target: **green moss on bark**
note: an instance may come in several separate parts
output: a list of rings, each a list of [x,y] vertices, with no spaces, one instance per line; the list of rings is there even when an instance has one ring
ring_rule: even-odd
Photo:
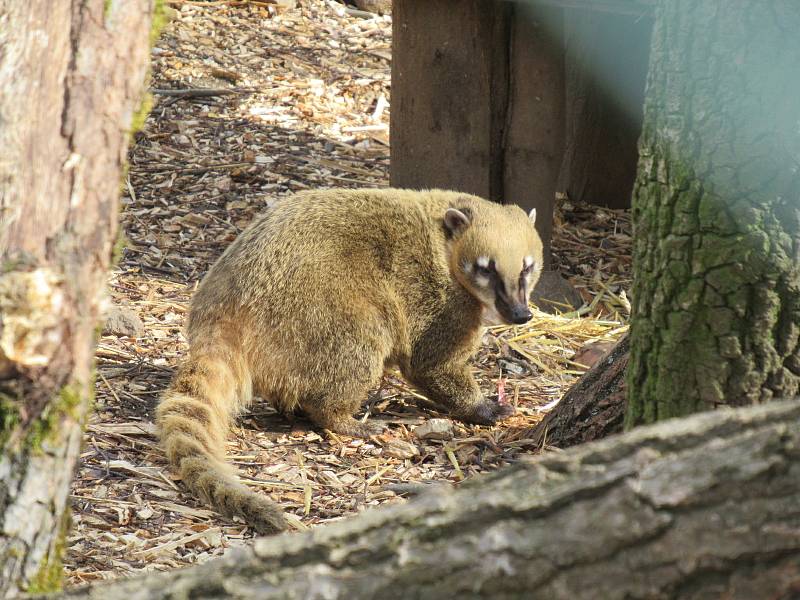
[[[65,510],[61,518],[61,524],[50,552],[42,563],[38,572],[30,582],[26,590],[27,594],[47,594],[57,592],[62,589],[64,580],[64,573],[63,558],[66,546],[66,539],[72,523],[70,510]]]
[[[112,248],[111,263],[111,269],[117,266],[121,260],[124,248],[129,244],[128,240],[123,231],[119,231],[115,242]]]
[[[153,4],[153,12],[149,36],[150,46],[151,48],[155,45],[163,30],[171,19],[171,13],[173,9],[166,7],[163,0],[155,0]],[[144,127],[147,118],[153,107],[153,95],[149,92],[143,92],[139,105],[132,117],[130,126],[128,131],[130,136],[129,142],[131,142],[134,135]],[[145,79],[146,85],[149,85],[150,75],[149,67]],[[122,179],[124,181],[127,171],[127,165],[126,163]]]
[[[32,594],[45,594],[57,592],[61,590],[63,583],[64,576],[63,565],[61,558],[63,550],[58,550],[56,555],[52,558],[48,556],[44,561],[40,569],[27,588],[27,593]]]
[[[0,450],[4,449],[16,428],[20,425],[21,419],[19,411],[19,403],[15,400],[6,394],[0,394],[0,428]]]
[[[154,4],[154,8],[150,34],[150,41],[151,47],[154,46],[165,26],[168,24],[169,20],[166,7],[165,6],[163,0],[155,0]]]
[[[0,450],[6,449],[7,444],[12,441],[31,452],[41,452],[44,443],[57,437],[61,429],[61,424],[64,418],[68,418],[83,421],[86,411],[83,400],[83,393],[91,396],[87,400],[87,404],[91,403],[93,385],[89,385],[84,389],[77,384],[68,384],[62,388],[55,398],[47,405],[40,415],[27,424],[23,422],[21,411],[22,402],[5,394],[0,394],[0,423],[2,427],[0,434]],[[24,431],[19,428],[25,427]]]
[[[638,173],[632,209],[635,231],[631,357],[629,365],[627,427],[725,405],[744,405],[797,394],[800,390],[800,210],[800,172],[798,168],[800,105],[786,100],[800,96],[800,79],[786,77],[800,60],[800,39],[789,32],[800,28],[800,8],[788,0],[752,2],[748,0],[713,0],[701,3],[660,3],[656,13]]]
[[[26,445],[34,452],[41,451],[44,442],[56,436],[60,430],[61,421],[65,418],[70,418],[76,420],[82,420],[82,397],[80,387],[75,384],[70,384],[63,387],[56,398],[45,409],[42,415],[33,422],[26,437]],[[86,393],[90,393],[91,388],[87,388]]]
[[[133,115],[129,131],[131,136],[135,135],[135,133],[141,130],[144,126],[147,118],[153,107],[153,95],[149,92],[143,93],[141,101],[137,110]]]

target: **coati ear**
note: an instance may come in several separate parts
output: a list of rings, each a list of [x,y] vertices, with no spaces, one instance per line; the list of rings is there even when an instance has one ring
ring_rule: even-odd
[[[536,208],[532,208],[528,215],[529,218],[532,224],[535,224],[536,218]]]
[[[447,230],[451,236],[455,236],[461,234],[470,226],[472,219],[472,211],[468,208],[456,209],[458,208],[448,208],[445,213],[444,218],[444,223]]]

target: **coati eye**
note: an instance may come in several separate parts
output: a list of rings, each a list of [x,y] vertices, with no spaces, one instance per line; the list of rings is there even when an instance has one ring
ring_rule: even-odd
[[[476,259],[474,269],[474,273],[479,276],[486,277],[490,277],[495,271],[495,265],[494,261],[485,256],[481,256]]]
[[[523,268],[521,273],[524,277],[529,274],[533,271],[535,267],[535,263],[532,257],[525,257],[523,264]]]

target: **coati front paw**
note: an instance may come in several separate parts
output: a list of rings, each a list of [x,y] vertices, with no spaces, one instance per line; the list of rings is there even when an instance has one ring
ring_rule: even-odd
[[[513,406],[504,402],[493,401],[488,399],[483,399],[472,407],[470,412],[461,419],[466,422],[483,425],[491,425],[514,414],[515,410]]]

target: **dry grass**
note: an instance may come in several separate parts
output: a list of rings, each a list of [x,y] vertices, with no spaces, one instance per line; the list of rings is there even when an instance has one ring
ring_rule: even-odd
[[[154,89],[226,88],[225,95],[157,95],[157,105],[132,150],[122,221],[128,244],[109,284],[113,303],[130,306],[144,322],[147,334],[138,339],[104,335],[97,350],[97,409],[87,429],[85,448],[72,492],[75,516],[65,567],[71,584],[202,562],[253,536],[244,524],[227,521],[182,494],[156,445],[151,417],[157,399],[186,348],[181,329],[193,288],[221,251],[271,198],[309,187],[388,185],[389,18],[357,19],[329,0],[306,0],[299,9],[279,12],[269,3],[174,1],[181,16],[170,25],[153,53]],[[474,369],[486,394],[503,394],[517,406],[517,414],[494,428],[457,425],[451,441],[418,441],[410,432],[435,414],[415,405],[415,392],[391,374],[370,396],[365,414],[391,423],[391,435],[367,441],[341,438],[311,429],[306,421],[286,422],[265,403],[257,403],[230,436],[228,453],[250,485],[277,500],[302,528],[349,516],[369,506],[404,501],[396,494],[407,484],[429,481],[457,481],[514,461],[521,452],[534,452],[524,434],[585,369],[571,359],[577,350],[591,341],[616,339],[624,329],[629,278],[630,225],[627,213],[559,203],[554,260],[587,300],[582,315],[549,316],[539,312],[526,327],[489,329]],[[399,458],[413,445],[419,456]]]

